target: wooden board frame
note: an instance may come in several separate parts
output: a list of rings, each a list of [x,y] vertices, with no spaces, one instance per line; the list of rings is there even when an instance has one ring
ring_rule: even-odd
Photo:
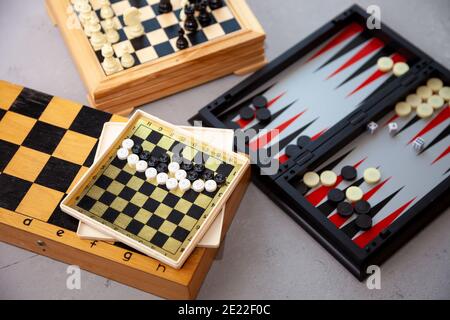
[[[0,208],[0,241],[61,261],[68,264],[79,266],[83,269],[107,278],[162,297],[172,299],[195,299],[211,265],[219,249],[207,248],[196,248],[180,270],[176,270],[159,262],[154,259],[125,248],[107,242],[83,240],[78,237],[75,232],[17,211]],[[221,238],[222,244],[250,182],[250,169],[249,167],[227,202]],[[0,98],[3,107],[8,109],[24,88],[20,86],[0,80]],[[74,108],[81,108],[82,106],[68,100],[54,97],[58,102],[59,108],[64,109],[64,113],[58,112],[51,115],[56,119]],[[124,122],[128,119],[114,115],[108,121],[117,122]]]
[[[241,75],[255,70],[264,66],[267,62],[264,53],[265,32],[244,0],[228,0],[227,4],[235,17],[241,25],[241,30],[153,61],[120,72],[110,76],[106,76],[83,30],[68,23],[71,17],[70,0],[46,0],[46,5],[51,21],[58,26],[87,88],[89,101],[97,108],[114,113],[127,114],[135,107],[143,104],[192,87],[232,73]]]
[[[68,214],[127,245],[156,259],[176,269],[180,268],[214,221],[242,177],[250,163],[248,158],[239,154],[219,149],[199,139],[196,135],[141,111],[137,110],[121,133],[110,146],[90,168],[65,199],[61,202],[61,209]],[[149,244],[145,244],[136,237],[104,225],[103,221],[93,214],[77,207],[76,203],[98,176],[100,171],[104,169],[107,162],[115,158],[115,154],[124,139],[128,137],[139,126],[148,123],[148,127],[159,127],[159,131],[164,135],[173,137],[173,139],[203,152],[213,155],[218,159],[227,163],[235,164],[234,176],[223,191],[215,196],[202,215],[201,222],[190,234],[191,240],[187,239],[175,253],[162,252],[163,250],[156,247],[152,248]]]

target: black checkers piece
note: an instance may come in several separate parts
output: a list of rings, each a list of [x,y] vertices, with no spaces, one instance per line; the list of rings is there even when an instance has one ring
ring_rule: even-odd
[[[371,205],[367,201],[363,200],[356,202],[354,206],[354,209],[357,214],[362,215],[364,214],[367,215],[370,213],[371,209]]]
[[[286,147],[285,154],[290,158],[296,157],[300,152],[301,151],[300,148],[294,145],[290,145]]]
[[[165,164],[169,164],[171,160],[169,155],[168,154],[164,154],[160,156],[159,160],[160,162]]]
[[[158,166],[159,162],[159,161],[152,157],[148,160],[148,166],[151,168],[156,168]]]
[[[297,140],[297,146],[300,148],[304,148],[311,142],[311,138],[307,136],[300,136]]]
[[[240,114],[241,119],[246,120],[244,121],[249,121],[254,119],[255,115],[255,113],[253,109],[249,107],[245,107],[241,109]]]
[[[373,225],[373,221],[371,217],[370,216],[366,214],[361,214],[363,215],[358,216],[356,220],[355,221],[356,226],[361,230],[363,231],[367,231],[371,229]]]
[[[350,203],[346,202],[342,202],[337,205],[337,213],[342,217],[347,218],[352,216],[354,212],[353,207]]]
[[[267,100],[264,96],[257,96],[252,100],[252,104],[255,109],[259,109],[266,108],[267,106],[268,101]]]
[[[214,173],[212,171],[208,170],[206,170],[205,172],[204,170],[202,177],[204,181],[206,181],[214,179]]]
[[[137,155],[140,155],[143,151],[143,147],[139,144],[135,144],[132,148],[131,152]]]
[[[224,184],[226,180],[225,176],[221,174],[216,174],[216,177],[215,175],[214,179],[218,186],[220,186]]]
[[[356,179],[357,175],[357,170],[352,166],[344,166],[341,170],[341,175],[345,181],[352,181]]]
[[[258,111],[257,109],[256,116],[257,120],[258,120],[262,123],[267,123],[271,121],[272,116],[271,112],[267,109],[259,109]]]
[[[199,178],[199,174],[198,173],[194,171],[190,171],[189,173],[188,171],[187,178],[191,183],[195,182]]]
[[[149,161],[151,157],[151,153],[148,151],[143,151],[139,156],[140,160],[147,161]]]
[[[193,170],[193,164],[190,162],[185,162],[181,164],[181,169],[186,170],[184,171],[188,172]]]
[[[328,200],[333,203],[338,204],[345,201],[345,195],[343,191],[339,189],[331,189],[328,194]]]
[[[194,167],[194,171],[200,175],[201,174],[205,171],[205,165],[201,164],[195,164]]]
[[[160,173],[168,173],[168,165],[165,163],[159,163],[156,167],[157,172]]]

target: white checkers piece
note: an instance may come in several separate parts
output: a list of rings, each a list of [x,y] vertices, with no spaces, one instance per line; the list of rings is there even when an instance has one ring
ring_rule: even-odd
[[[349,202],[354,203],[359,201],[363,199],[363,191],[358,187],[352,186],[346,190],[346,198]]]
[[[304,184],[309,188],[313,188],[317,187],[320,183],[320,178],[318,174],[314,172],[308,172],[304,175],[303,180]]]
[[[168,170],[170,175],[174,176],[176,173],[176,172],[180,170],[180,166],[179,163],[175,162],[171,162],[168,166]],[[177,179],[180,180],[182,179]]]
[[[129,155],[129,150],[125,148],[121,148],[117,151],[117,155],[118,159],[124,161],[122,160],[127,160],[127,159]]]
[[[337,175],[332,171],[324,171],[320,176],[320,181],[322,184],[323,185],[327,187],[331,187],[335,185],[337,181]]]
[[[377,65],[379,70],[382,72],[386,73],[391,71],[393,69],[394,65],[394,61],[389,57],[380,57],[382,58],[378,59]]]
[[[200,180],[196,180],[192,185],[192,188],[194,191],[199,193],[204,191],[205,187],[205,185],[204,181]]]
[[[131,139],[125,139],[122,143],[122,147],[128,150],[131,150],[132,149],[134,145],[134,141]]]
[[[425,140],[421,137],[419,137],[415,139],[413,143],[413,148],[417,154],[423,151],[425,147]]]
[[[166,182],[166,186],[169,191],[172,191],[177,189],[178,187],[178,180],[177,180],[174,178],[169,178]]]
[[[370,122],[367,126],[368,131],[373,135],[377,131],[378,127],[379,127],[377,123],[373,122]]]
[[[427,81],[427,85],[434,93],[438,93],[443,87],[443,82],[441,79],[437,78],[432,78]]]
[[[430,104],[426,103],[423,103],[418,106],[416,111],[418,116],[423,119],[425,119],[430,118],[433,114],[434,110],[432,106]]]
[[[425,101],[432,96],[433,92],[428,86],[421,86],[417,88],[417,92],[416,92],[419,97],[424,101]]]
[[[441,96],[445,101],[449,102],[450,100],[450,87],[443,87],[443,88],[439,90],[439,96]]]
[[[410,68],[409,65],[404,62],[399,62],[395,64],[393,68],[393,74],[397,77],[398,77],[402,76],[408,72]]]
[[[163,172],[161,173],[159,173],[156,178],[158,185],[165,185],[167,181],[169,178],[167,174]]]
[[[391,136],[395,136],[398,133],[399,129],[398,123],[394,122],[390,122],[388,125],[389,133]]]
[[[428,100],[428,104],[430,104],[435,110],[439,109],[444,106],[445,102],[443,98],[441,96],[437,95],[432,95]]]
[[[178,170],[177,172],[176,170],[174,177],[175,175],[175,178],[179,181],[186,179],[187,175],[187,172],[184,170]]]
[[[137,162],[136,167],[136,171],[139,172],[145,172],[147,170],[148,166],[147,162],[142,160],[141,160]]]
[[[378,183],[381,179],[381,174],[379,170],[375,168],[369,168],[364,171],[364,179],[366,183],[372,185]]]
[[[149,168],[145,171],[145,175],[148,181],[149,179],[150,181],[155,179],[156,178],[158,174],[156,169],[154,168]]]
[[[139,156],[135,154],[132,154],[128,156],[127,159],[128,164],[131,168],[135,169],[137,164],[139,160]]]
[[[406,117],[410,115],[412,111],[412,109],[411,105],[406,102],[400,102],[396,104],[395,109],[396,114],[400,117]]]
[[[216,191],[218,186],[217,187],[217,183],[213,180],[209,180],[205,182],[205,189],[206,191],[211,193]]]
[[[407,96],[406,101],[407,103],[411,105],[411,107],[415,109],[416,108],[422,103],[422,99],[416,94],[411,94]]]
[[[187,179],[182,179],[184,180],[179,181],[179,188],[182,192],[186,192],[186,191],[190,190],[191,186],[191,182]]]

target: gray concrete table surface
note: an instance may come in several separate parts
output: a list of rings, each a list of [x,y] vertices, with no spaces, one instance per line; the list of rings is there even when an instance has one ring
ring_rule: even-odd
[[[385,263],[382,267],[381,290],[369,290],[364,283],[360,283],[314,240],[252,184],[242,203],[226,240],[219,259],[215,261],[201,288],[198,298],[203,299],[397,299],[409,298],[450,299],[450,211],[445,212]],[[58,29],[53,27],[45,11],[43,0],[0,0],[0,79],[12,82],[86,104],[86,91]],[[62,263],[1,243],[0,248],[0,299],[156,299],[152,295],[83,271],[81,290],[67,290],[66,285],[66,265]],[[353,0],[300,1],[296,0],[247,0],[267,33],[267,55],[270,61],[351,5]],[[449,0],[420,1],[416,0],[362,0],[356,2],[365,7],[375,3],[381,7],[384,22],[445,66],[450,68],[450,40]],[[239,77],[230,76],[141,107],[145,111],[175,124],[184,125],[197,110],[243,79]]]

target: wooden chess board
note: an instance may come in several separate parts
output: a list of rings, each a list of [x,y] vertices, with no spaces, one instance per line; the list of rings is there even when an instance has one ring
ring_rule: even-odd
[[[159,0],[149,0],[133,1],[129,0],[111,1],[111,7],[115,15],[113,20],[120,37],[117,43],[112,44],[115,59],[122,57],[125,47],[129,48],[136,64],[132,67],[107,76],[102,66],[103,58],[99,49],[92,46],[81,25],[78,15],[69,0],[46,0],[48,11],[54,23],[58,25],[71,52],[88,90],[88,97],[91,104],[100,109],[115,113],[128,114],[134,107],[192,87],[231,73],[244,74],[262,67],[266,62],[264,55],[264,43],[265,33],[244,0],[227,0],[222,7],[214,10],[208,9],[212,20],[207,23],[199,23],[199,29],[194,32],[187,32],[186,36],[190,48],[180,51],[176,45],[178,32],[185,22],[180,20],[181,0],[172,0],[173,11],[161,15],[158,10]],[[132,39],[126,31],[123,12],[132,6],[138,8],[145,35]],[[104,29],[104,23],[100,15],[100,5],[98,0],[90,0],[92,9]]]
[[[89,170],[69,195],[62,203],[62,209],[69,214],[94,227],[113,236],[124,243],[175,268],[180,268],[206,232],[239,182],[249,165],[249,160],[244,156],[215,148],[199,139],[191,133],[138,110],[133,116],[123,131],[110,147]],[[178,156],[182,162],[197,165],[205,165],[204,174],[219,175],[225,179],[225,183],[213,191],[195,191],[191,189],[185,192],[178,189],[170,190],[164,185],[158,184],[156,180],[148,180],[144,174],[129,166],[126,160],[121,160],[116,156],[124,139],[131,139],[145,151],[159,157],[163,154],[173,158]]]
[[[72,189],[92,164],[100,134],[104,123],[109,121],[120,122],[126,119],[83,106],[76,103],[6,82],[0,81],[0,186],[0,240],[46,256],[72,264],[78,265],[83,269],[166,298],[191,299],[195,297],[217,253],[217,249],[196,248],[179,271],[174,269],[119,243],[110,243],[98,241],[82,240],[76,235],[78,221],[61,211],[59,207],[60,202]],[[242,181],[238,185],[227,202],[224,217],[222,240],[225,236],[249,182],[249,170],[247,170]]]

